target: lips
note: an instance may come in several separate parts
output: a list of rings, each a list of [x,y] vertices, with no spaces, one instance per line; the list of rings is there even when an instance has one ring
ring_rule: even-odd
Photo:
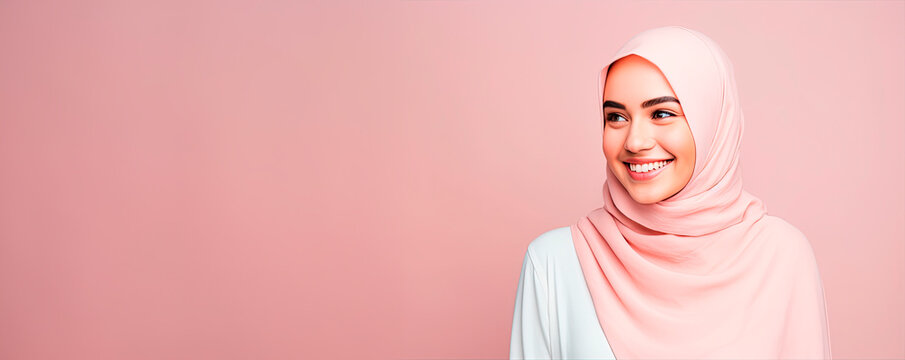
[[[627,163],[636,164],[642,164],[660,161],[665,161],[674,160],[674,158],[631,158],[623,161],[623,162]]]
[[[629,174],[631,178],[637,181],[646,181],[654,178],[660,173],[671,166],[674,162],[673,159],[669,159],[668,163],[657,169],[645,172],[638,172],[632,171],[629,163],[625,162],[624,163],[625,168]]]

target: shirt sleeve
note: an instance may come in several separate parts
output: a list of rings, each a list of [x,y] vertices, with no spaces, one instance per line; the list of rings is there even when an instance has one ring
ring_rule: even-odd
[[[800,242],[800,260],[807,263],[806,271],[802,271],[796,274],[796,285],[793,290],[789,304],[790,308],[807,309],[785,315],[796,319],[790,321],[785,330],[784,354],[791,358],[818,359],[832,359],[831,345],[827,309],[825,295],[816,257],[811,246],[806,237],[802,233]]]
[[[549,321],[549,311],[546,285],[543,278],[539,276],[529,249],[525,255],[518,285],[513,318],[510,346],[510,359],[551,359]]]

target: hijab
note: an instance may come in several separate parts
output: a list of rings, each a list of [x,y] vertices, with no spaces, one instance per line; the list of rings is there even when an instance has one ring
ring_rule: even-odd
[[[570,227],[575,248],[601,326],[616,358],[655,359],[831,358],[824,291],[813,251],[804,233],[782,219],[768,214],[762,201],[743,189],[738,157],[744,126],[732,65],[724,52],[708,36],[683,27],[671,26],[647,30],[631,38],[612,58],[599,74],[598,91],[603,130],[602,96],[608,66],[626,55],[637,54],[657,66],[667,79],[681,103],[695,142],[695,166],[689,182],[676,194],[655,204],[636,203],[608,166],[603,190],[604,206],[592,211]]]

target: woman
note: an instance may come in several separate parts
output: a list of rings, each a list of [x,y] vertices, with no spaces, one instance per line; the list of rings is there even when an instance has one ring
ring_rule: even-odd
[[[603,206],[571,225],[543,233],[528,246],[518,287],[510,348],[510,358],[685,359],[721,358],[726,359],[831,358],[825,300],[816,260],[808,240],[798,229],[778,217],[767,215],[762,200],[743,190],[738,158],[744,125],[731,63],[719,47],[704,34],[681,27],[673,26],[646,30],[628,41],[600,73],[603,149],[607,164]]]

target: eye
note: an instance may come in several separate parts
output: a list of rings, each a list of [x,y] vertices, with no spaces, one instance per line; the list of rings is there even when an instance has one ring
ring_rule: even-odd
[[[608,114],[606,118],[608,122],[622,122],[627,121],[626,119],[619,114],[617,113],[610,113],[612,114]],[[622,119],[622,121],[618,121],[617,119]]]
[[[654,112],[654,118],[664,118],[673,116],[677,116],[676,115],[670,112],[662,110],[658,110]],[[664,114],[666,116],[659,116],[660,114]]]

